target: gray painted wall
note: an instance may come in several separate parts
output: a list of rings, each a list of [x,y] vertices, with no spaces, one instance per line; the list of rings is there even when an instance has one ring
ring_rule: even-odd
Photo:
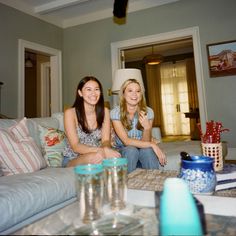
[[[1,92],[1,113],[10,117],[17,117],[18,91],[18,86],[17,88],[18,80],[18,39],[21,39],[29,41],[60,50],[62,50],[63,31],[62,29],[51,24],[49,24],[36,18],[6,6],[0,3],[0,81],[4,82]]]
[[[236,130],[236,111],[235,107],[236,101],[236,76],[232,76],[212,78],[209,78],[206,45],[212,43],[231,40],[236,40],[236,32],[235,30],[236,20],[235,10],[236,6],[236,0],[182,0],[178,2],[166,5],[128,14],[125,25],[116,25],[111,18],[69,28],[63,30],[51,25],[4,6],[0,5],[0,26],[1,30],[0,41],[0,61],[1,81],[7,82],[5,95],[9,103],[9,107],[5,104],[2,110],[6,111],[8,115],[17,115],[16,101],[17,97],[17,89],[15,85],[17,80],[17,39],[20,38],[38,43],[59,49],[63,46],[63,101],[64,105],[71,105],[74,100],[75,91],[78,81],[86,75],[94,75],[101,80],[104,88],[105,99],[110,100],[106,93],[107,89],[111,87],[111,51],[110,44],[113,42],[155,34],[177,30],[190,27],[199,26],[200,34],[204,78],[204,82],[206,93],[206,97],[208,120],[222,121],[225,128],[229,128],[230,132],[222,134],[222,138],[229,142],[229,146],[236,147],[236,140],[235,136]]]

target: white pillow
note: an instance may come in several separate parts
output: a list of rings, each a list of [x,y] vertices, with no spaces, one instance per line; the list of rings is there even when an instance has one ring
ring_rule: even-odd
[[[0,128],[0,162],[4,176],[17,174],[24,173],[29,173],[43,168],[47,166],[45,161],[40,150],[33,139],[30,135],[26,123],[28,119],[24,118],[14,125],[7,129]]]

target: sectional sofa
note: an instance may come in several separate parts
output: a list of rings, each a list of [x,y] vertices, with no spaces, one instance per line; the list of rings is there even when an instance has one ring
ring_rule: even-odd
[[[10,155],[6,150],[11,149],[14,141],[16,146],[23,144],[33,140],[35,144],[35,149],[39,150],[35,158],[35,153],[30,154],[30,159],[40,159],[38,164],[34,167],[25,168],[25,163],[15,168],[15,163],[2,163],[0,169],[2,174],[8,175],[0,177],[0,210],[1,214],[0,227],[0,235],[4,235],[13,233],[19,229],[71,203],[76,200],[75,178],[73,168],[61,168],[62,157],[61,152],[66,144],[65,139],[63,123],[63,113],[54,113],[51,117],[15,120],[13,119],[0,119],[0,161],[10,158],[2,154]],[[161,148],[166,152],[168,158],[168,162],[164,169],[175,170],[179,168],[180,160],[179,152],[182,150],[188,151],[192,154],[198,154],[201,152],[199,142],[181,142],[179,143],[160,143]],[[25,156],[21,156],[22,150],[11,150],[11,155],[19,155],[23,160],[27,155],[27,144],[23,153]],[[8,140],[12,138],[12,143]],[[12,164],[11,171],[9,169]]]
[[[64,144],[59,147],[54,146],[55,151],[50,153],[47,149],[48,155],[55,158],[50,160],[46,160],[42,168],[35,170],[24,170],[25,173],[12,174],[7,176],[0,176],[0,210],[1,214],[0,227],[0,234],[3,235],[11,234],[22,227],[51,213],[67,205],[76,200],[75,180],[73,170],[72,168],[61,168],[57,163],[60,161],[56,155],[60,152]],[[42,139],[40,139],[40,131],[39,127],[50,127],[52,141],[55,136],[55,132],[59,132],[58,130],[63,129],[63,113],[58,113],[46,118],[40,118],[26,119],[26,124],[29,130],[29,134],[34,140],[42,155],[41,158],[44,158],[45,154],[45,148],[42,147]],[[0,147],[1,158],[4,158],[2,153],[4,152],[3,147],[4,139],[3,134],[6,130],[15,132],[10,127],[16,126],[19,120],[0,119],[0,143],[2,147]],[[51,143],[49,147],[53,147]],[[18,150],[16,154],[20,154]],[[55,161],[56,158],[57,164]]]

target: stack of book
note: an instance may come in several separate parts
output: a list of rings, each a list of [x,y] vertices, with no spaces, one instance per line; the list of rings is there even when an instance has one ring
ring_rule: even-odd
[[[223,170],[218,172],[216,172],[217,184],[215,190],[216,191],[223,190],[227,189],[236,188],[236,165],[234,164],[225,164]]]

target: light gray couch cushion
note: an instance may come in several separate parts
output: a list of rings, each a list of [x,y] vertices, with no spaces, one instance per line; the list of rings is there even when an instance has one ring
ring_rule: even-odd
[[[42,170],[27,174],[21,174],[9,176],[4,176],[0,178],[0,210],[1,214],[0,227],[0,234],[10,228],[13,227],[17,228],[16,225],[29,218],[34,218],[35,215],[45,211],[48,213],[48,208],[52,208],[57,205],[76,197],[75,178],[73,168],[47,168]]]
[[[64,131],[64,113],[62,112],[56,112],[58,113],[53,113],[52,116],[52,118],[54,118],[58,120],[59,124],[59,125],[58,129],[62,131]]]
[[[167,165],[165,165],[163,169],[166,170],[175,170],[179,171],[180,169],[180,164],[181,160],[180,153],[182,151],[188,152],[191,155],[201,155],[201,145],[200,141],[177,141],[175,142],[163,142],[158,144],[159,147],[163,150],[166,155],[167,159]]]
[[[41,144],[40,144],[38,124],[42,125],[40,126],[51,127],[57,129],[59,129],[59,125],[60,126],[62,125],[58,123],[61,122],[56,118],[48,117],[44,117],[46,118],[27,118],[27,126],[29,130],[30,135],[31,135],[40,149],[41,149]],[[0,119],[0,128],[8,128],[14,125],[22,119]]]

